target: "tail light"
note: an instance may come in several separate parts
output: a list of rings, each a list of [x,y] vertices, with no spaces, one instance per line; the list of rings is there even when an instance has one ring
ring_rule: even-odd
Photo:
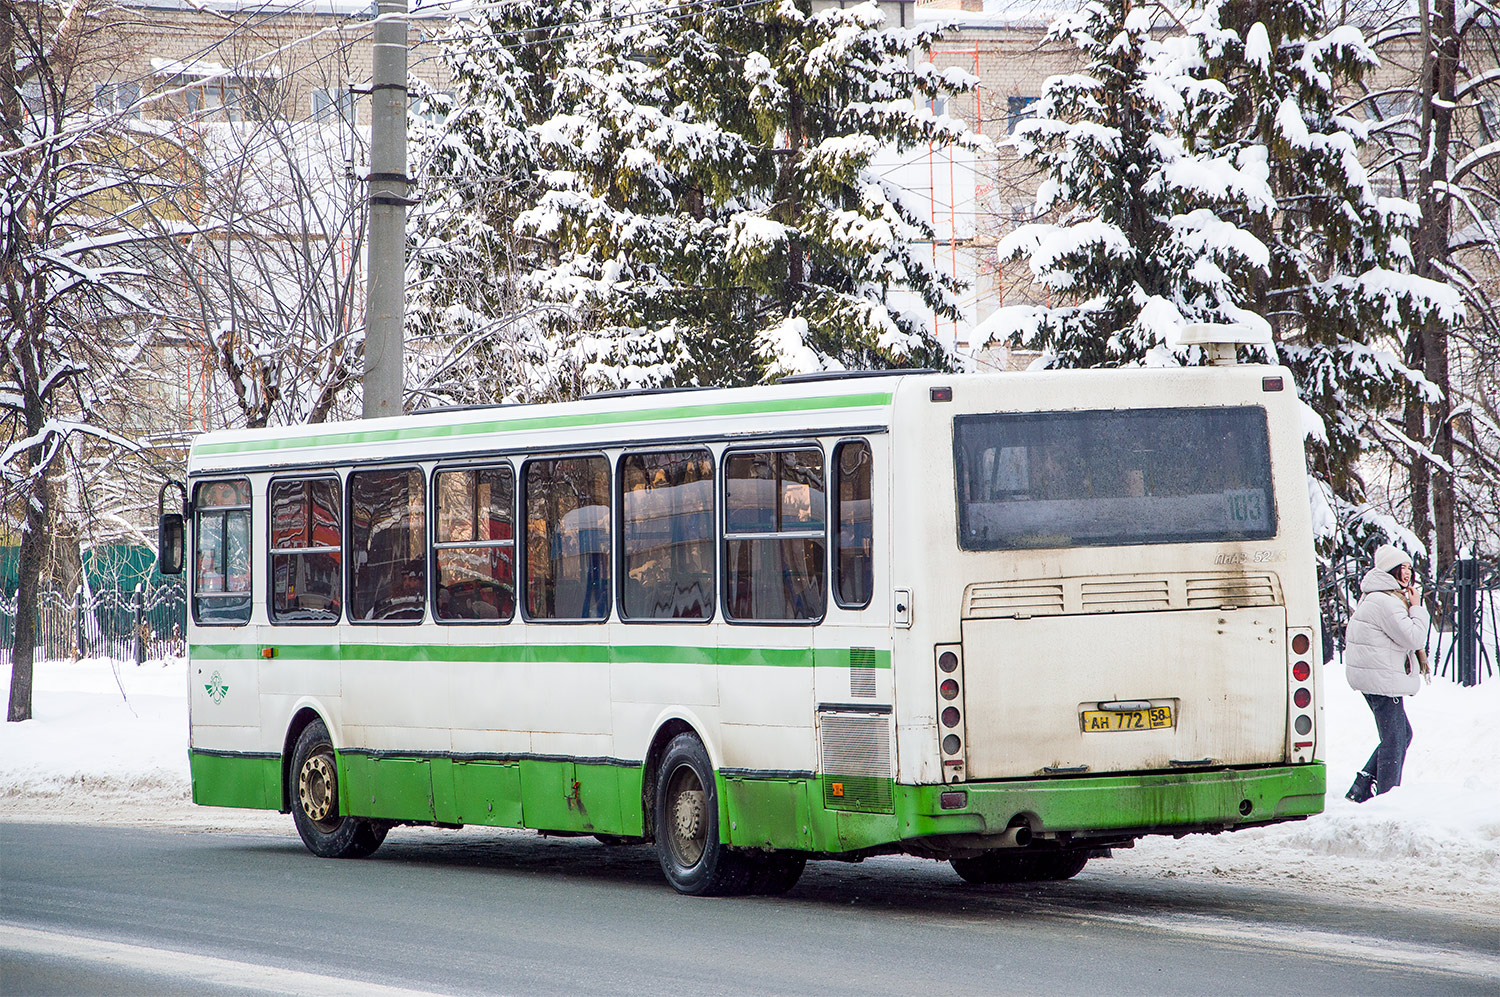
[[[1311,650],[1314,644],[1312,631],[1305,629],[1288,630],[1288,683],[1289,687],[1288,710],[1288,756],[1291,761],[1305,763],[1313,760],[1316,745],[1315,720],[1315,689],[1316,677],[1311,661]]]
[[[940,724],[938,729],[942,780],[948,783],[963,781],[965,766],[965,737],[962,658],[960,645],[941,645],[935,648],[937,711]]]

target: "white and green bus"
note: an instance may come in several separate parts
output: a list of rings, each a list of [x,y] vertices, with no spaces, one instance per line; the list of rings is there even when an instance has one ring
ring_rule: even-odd
[[[1090,859],[1145,835],[1230,831],[1319,813],[1326,785],[1319,740],[1318,605],[1298,402],[1283,368],[1238,368],[812,377],[756,388],[618,394],[553,405],[441,410],[370,422],[205,434],[191,448],[184,516],[163,516],[163,549],[190,575],[190,762],[196,803],[289,811],[306,845],[319,856],[367,856],[396,824],[488,825],[654,843],[667,880],[685,894],[787,890],[809,860],[900,852],[948,860],[967,881],[1069,878]]]

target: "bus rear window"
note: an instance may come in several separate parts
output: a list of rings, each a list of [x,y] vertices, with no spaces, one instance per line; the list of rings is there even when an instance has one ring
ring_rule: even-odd
[[[1276,525],[1265,411],[1259,407],[1114,410],[961,416],[955,419],[955,454],[960,546],[968,550],[1028,549],[1266,539],[1275,535]]]

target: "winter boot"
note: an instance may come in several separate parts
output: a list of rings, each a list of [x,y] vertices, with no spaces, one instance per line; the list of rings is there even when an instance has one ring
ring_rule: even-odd
[[[1373,776],[1361,770],[1356,776],[1352,785],[1346,794],[1345,798],[1356,803],[1361,803],[1365,802],[1374,796],[1376,792]]]

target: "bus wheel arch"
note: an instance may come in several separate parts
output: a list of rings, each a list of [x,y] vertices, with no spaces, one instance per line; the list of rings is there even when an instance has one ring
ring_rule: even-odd
[[[316,710],[306,705],[297,710],[288,725],[285,736],[281,757],[281,813],[290,813],[295,793],[293,769],[293,755],[299,738],[305,728],[315,721],[324,724],[326,731],[326,723]]]
[[[660,724],[656,730],[648,747],[644,761],[642,777],[642,808],[644,837],[648,842],[655,839],[655,800],[660,764],[669,744],[680,734],[692,734],[702,742],[702,737],[692,724],[680,717],[673,717]]]

